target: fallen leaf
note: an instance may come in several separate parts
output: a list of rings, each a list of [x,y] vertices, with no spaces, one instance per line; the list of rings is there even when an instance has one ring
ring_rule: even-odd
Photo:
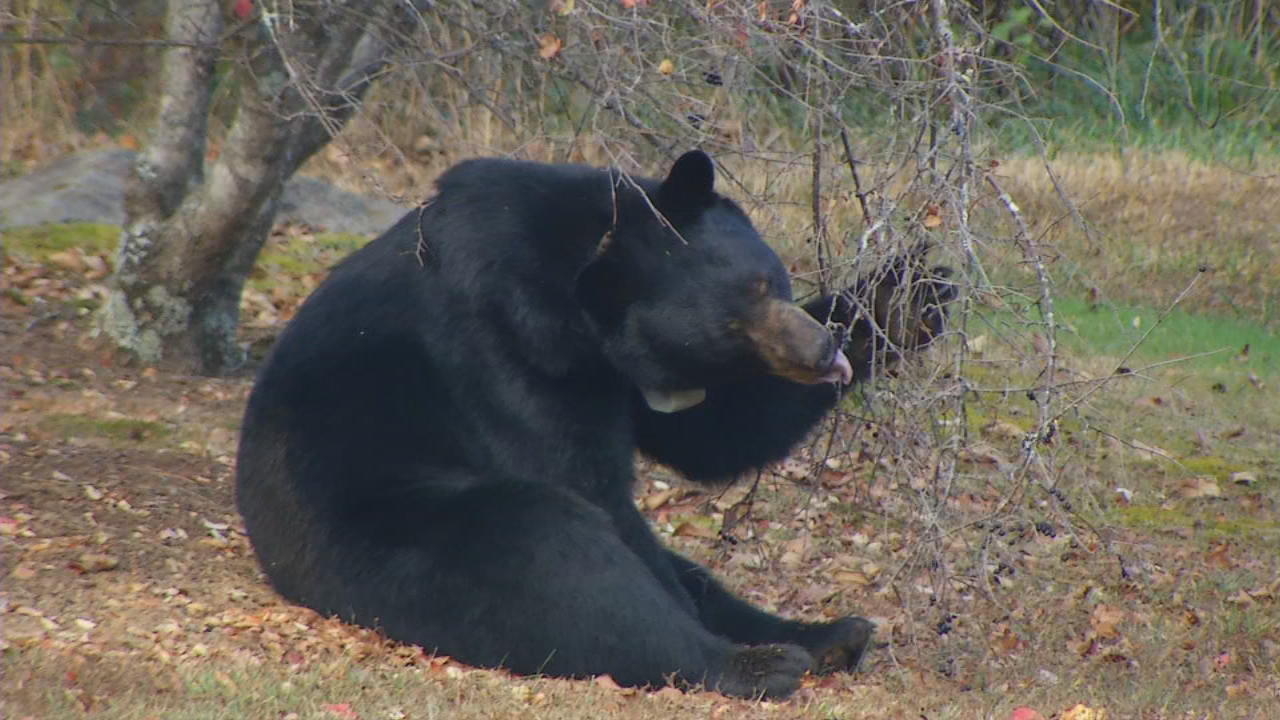
[[[1256,604],[1254,599],[1248,591],[1241,589],[1238,593],[1227,598],[1227,602],[1244,607],[1249,607]]]
[[[86,267],[83,254],[78,248],[71,248],[73,249],[51,253],[48,257],[48,261],[60,268],[75,272],[82,272]]]
[[[726,703],[719,705],[712,710],[711,715],[712,720],[720,720],[726,716],[733,716],[735,708],[734,705]]]
[[[109,571],[115,569],[119,563],[117,559],[109,555],[98,553],[82,553],[78,558],[70,563],[71,568],[83,574],[98,572]]]
[[[994,421],[981,428],[982,435],[1006,439],[1011,439],[1020,438],[1026,433],[1022,428],[1012,423],[1005,421]]]
[[[1010,655],[1016,652],[1025,644],[1007,624],[1003,624],[996,629],[992,634],[991,641],[996,650],[1003,655]]]
[[[98,280],[107,276],[110,272],[110,266],[107,260],[103,256],[97,255],[88,255],[83,258],[88,270],[85,275],[89,280]]]
[[[1061,716],[1061,720],[1107,720],[1108,714],[1106,710],[1102,708],[1092,708],[1082,704],[1076,704],[1064,711]]]
[[[1216,480],[1210,476],[1196,476],[1185,478],[1178,483],[1176,491],[1179,496],[1188,499],[1222,497],[1222,491]]]
[[[1234,483],[1239,485],[1252,486],[1257,482],[1257,477],[1255,473],[1247,471],[1239,471],[1231,474],[1229,479]]]
[[[1209,550],[1205,555],[1205,563],[1211,567],[1228,568],[1233,567],[1235,564],[1229,556],[1230,544],[1225,542],[1212,545]]]
[[[554,58],[559,55],[563,48],[563,41],[554,35],[550,34],[544,34],[539,41],[539,56],[544,59],[549,60]]]
[[[927,229],[931,230],[940,227],[943,223],[941,216],[939,207],[931,205],[927,209],[925,217],[922,224]]]
[[[1025,706],[1021,706],[1014,709],[1010,716],[1010,720],[1045,720],[1044,715],[1033,709]]]
[[[337,704],[325,704],[321,706],[323,710],[335,716],[344,720],[359,720],[360,716],[352,707],[349,703],[341,703]]]
[[[862,587],[870,585],[872,581],[865,573],[857,571],[843,570],[838,570],[833,575],[833,579],[840,584]]]
[[[695,537],[707,539],[714,539],[718,537],[718,533],[712,528],[686,521],[677,526],[672,535],[683,537]]]
[[[775,472],[779,475],[785,478],[795,480],[802,480],[808,478],[811,470],[811,463],[806,462],[796,457],[790,457],[780,462],[777,466]]]
[[[615,690],[619,690],[623,687],[613,679],[611,675],[607,674],[603,674],[593,678],[593,683],[598,687]]]
[[[1006,462],[1005,458],[992,446],[985,444],[976,444],[970,447],[960,450],[960,461],[996,466],[1003,466]]]
[[[655,510],[662,507],[680,494],[681,490],[678,488],[670,488],[654,493],[642,497],[640,503],[645,510]]]
[[[666,686],[654,693],[651,694],[656,697],[671,698],[681,698],[685,695],[680,689],[672,686]]]
[[[1112,605],[1104,604],[1098,604],[1093,610],[1090,617],[1090,624],[1094,632],[1099,638],[1108,639],[1116,638],[1120,635],[1118,627],[1125,620],[1127,613],[1122,609]]]

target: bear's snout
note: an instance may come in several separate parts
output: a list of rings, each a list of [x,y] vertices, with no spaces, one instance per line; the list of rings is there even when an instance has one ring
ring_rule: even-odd
[[[851,383],[853,376],[851,364],[828,329],[798,306],[778,299],[765,299],[761,310],[746,327],[746,334],[771,374],[805,384],[816,384],[834,382]]]

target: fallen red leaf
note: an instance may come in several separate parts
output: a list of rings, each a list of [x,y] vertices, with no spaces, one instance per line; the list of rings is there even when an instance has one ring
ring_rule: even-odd
[[[621,686],[608,674],[596,676],[593,681],[596,686],[609,689],[620,690]]]
[[[322,709],[344,720],[359,720],[360,716],[351,706],[349,703],[340,703],[338,704],[328,704],[322,705]]]

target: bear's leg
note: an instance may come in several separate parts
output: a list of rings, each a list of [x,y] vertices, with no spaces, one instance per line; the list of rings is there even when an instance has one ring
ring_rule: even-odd
[[[584,677],[607,673],[625,685],[664,685],[673,675],[681,684],[704,685],[732,695],[786,697],[815,662],[807,650],[790,643],[745,648],[709,631],[621,539],[609,514],[568,491],[547,484],[493,484],[471,487],[446,499],[437,497],[402,498],[396,507],[354,513],[344,525],[364,542],[342,543],[343,581],[337,605],[348,619],[380,627],[388,636],[480,666],[503,667],[522,674]]]
[[[703,625],[712,632],[736,643],[751,645],[773,643],[795,644],[805,648],[817,659],[820,673],[856,669],[869,646],[875,625],[862,617],[848,617],[829,623],[809,623],[784,619],[766,612],[735,596],[714,579],[707,569],[673,552],[668,552],[669,559],[685,589],[696,605]]]

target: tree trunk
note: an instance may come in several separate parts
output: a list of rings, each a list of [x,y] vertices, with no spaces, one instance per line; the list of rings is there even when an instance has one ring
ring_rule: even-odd
[[[347,122],[391,51],[408,36],[385,29],[410,19],[403,5],[367,1],[290,6],[293,14],[262,19],[250,26],[234,71],[240,94],[237,115],[217,159],[203,171],[209,100],[224,22],[219,0],[172,0],[165,26],[171,40],[193,46],[169,50],[162,73],[162,101],[148,147],[141,153],[125,192],[126,221],[118,249],[111,292],[98,317],[98,330],[140,361],[184,372],[216,375],[233,371],[244,362],[244,351],[236,342],[240,297],[249,272],[271,229],[285,181]]]

